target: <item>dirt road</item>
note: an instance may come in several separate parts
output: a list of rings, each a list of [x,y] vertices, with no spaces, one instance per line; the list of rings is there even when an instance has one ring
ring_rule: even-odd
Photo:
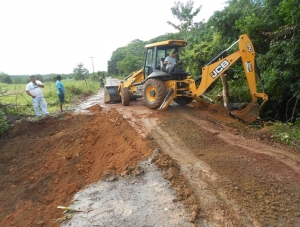
[[[173,104],[166,111],[161,113],[145,109],[142,101],[137,103],[131,102],[131,107],[123,107],[117,104],[116,108],[131,121],[133,126],[142,134],[146,132],[150,134],[159,145],[163,151],[172,157],[180,166],[181,171],[191,185],[198,200],[199,210],[199,226],[209,222],[214,226],[300,226],[300,151],[273,142],[267,128],[258,130],[232,118],[223,107],[216,105],[205,106],[198,103],[183,107]]]
[[[133,101],[126,108],[120,104],[104,104],[101,91],[93,100],[95,105],[91,107],[83,106],[91,111],[85,114],[79,113],[68,113],[63,116],[50,117],[37,122],[19,122],[0,142],[1,150],[0,163],[1,173],[0,212],[0,226],[59,226],[52,220],[61,217],[61,212],[56,210],[57,205],[69,205],[74,194],[88,184],[95,182],[107,174],[129,174],[128,166],[134,166],[141,160],[145,160],[156,148],[161,152],[152,160],[165,172],[164,177],[169,180],[176,192],[176,201],[183,204],[190,213],[191,225],[200,226],[300,226],[300,151],[274,142],[267,128],[257,129],[228,116],[227,112],[223,107],[216,105],[203,105],[196,103],[183,107],[174,104],[170,105],[166,111],[162,112],[146,108],[142,100]],[[91,102],[86,99],[85,104]]]

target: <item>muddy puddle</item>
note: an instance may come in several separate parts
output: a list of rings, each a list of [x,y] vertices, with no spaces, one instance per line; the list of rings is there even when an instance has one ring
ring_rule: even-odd
[[[188,222],[189,216],[183,205],[175,200],[176,196],[175,191],[171,186],[170,182],[162,177],[162,173],[153,163],[148,160],[141,163],[138,168],[139,170],[138,174],[127,175],[123,177],[119,176],[113,176],[90,185],[76,194],[70,207],[79,212],[69,212],[64,216],[70,218],[70,220],[63,221],[61,227],[103,226],[101,227],[116,226],[142,226],[146,227],[175,226],[179,226],[183,227],[192,225]]]
[[[92,112],[86,109],[88,108],[95,105],[100,105],[100,101],[103,105],[103,101],[102,103],[101,100],[104,100],[104,94],[103,89],[100,89],[98,93],[94,95],[89,97],[85,100],[80,103],[75,107],[71,110],[78,113],[90,113]]]

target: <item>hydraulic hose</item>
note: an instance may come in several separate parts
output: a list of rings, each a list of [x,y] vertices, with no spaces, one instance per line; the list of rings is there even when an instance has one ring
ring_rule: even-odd
[[[236,41],[230,46],[225,50],[224,50],[210,61],[211,62],[208,62],[205,66],[209,65],[217,61],[222,57],[226,56],[227,55],[227,51],[237,44],[239,41],[238,39],[237,41]]]

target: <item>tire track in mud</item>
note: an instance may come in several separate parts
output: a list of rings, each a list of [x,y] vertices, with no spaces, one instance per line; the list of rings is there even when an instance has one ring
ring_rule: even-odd
[[[188,155],[187,150],[194,154],[197,159],[208,164],[214,174],[218,175],[218,180],[211,182],[212,190],[216,189],[217,197],[229,206],[223,209],[227,212],[226,218],[233,215],[239,223],[234,223],[230,226],[300,226],[300,220],[299,204],[300,200],[300,179],[298,157],[293,158],[294,155],[284,150],[269,146],[260,142],[246,139],[226,131],[206,120],[203,120],[203,116],[193,115],[199,110],[192,111],[188,108],[175,108],[168,111],[169,115],[165,117],[161,128],[168,132],[170,137],[180,137],[187,149],[183,148],[184,154]],[[221,201],[219,205],[223,206]]]
[[[240,214],[241,207],[233,201],[229,201],[225,192],[214,187],[214,182],[218,181],[219,177],[211,168],[207,163],[200,160],[198,158],[188,147],[187,149],[185,142],[174,133],[168,133],[158,126],[156,120],[152,118],[153,119],[144,119],[142,120],[146,128],[151,131],[151,135],[155,140],[163,151],[172,157],[179,164],[182,173],[192,186],[198,198],[201,211],[200,214],[200,222],[201,226],[246,226],[250,223],[256,223],[256,220],[251,220],[250,218]]]
[[[194,122],[197,125],[207,131],[217,135],[218,139],[219,138],[225,142],[234,146],[237,146],[243,149],[258,153],[269,155],[291,167],[295,172],[300,173],[300,157],[291,153],[287,153],[287,152],[279,148],[278,149],[261,143],[254,140],[249,141],[248,139],[241,139],[241,137],[236,137],[238,136],[231,133],[224,131],[217,130],[210,127],[209,126],[207,121],[203,120],[197,120],[186,113],[180,113],[184,118]],[[255,145],[256,149],[251,148],[254,143],[255,143]]]

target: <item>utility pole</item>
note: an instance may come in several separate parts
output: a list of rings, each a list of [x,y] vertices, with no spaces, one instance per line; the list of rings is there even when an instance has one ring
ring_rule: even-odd
[[[92,61],[93,72],[93,76],[95,80],[94,68],[93,59],[95,57],[90,57]]]

